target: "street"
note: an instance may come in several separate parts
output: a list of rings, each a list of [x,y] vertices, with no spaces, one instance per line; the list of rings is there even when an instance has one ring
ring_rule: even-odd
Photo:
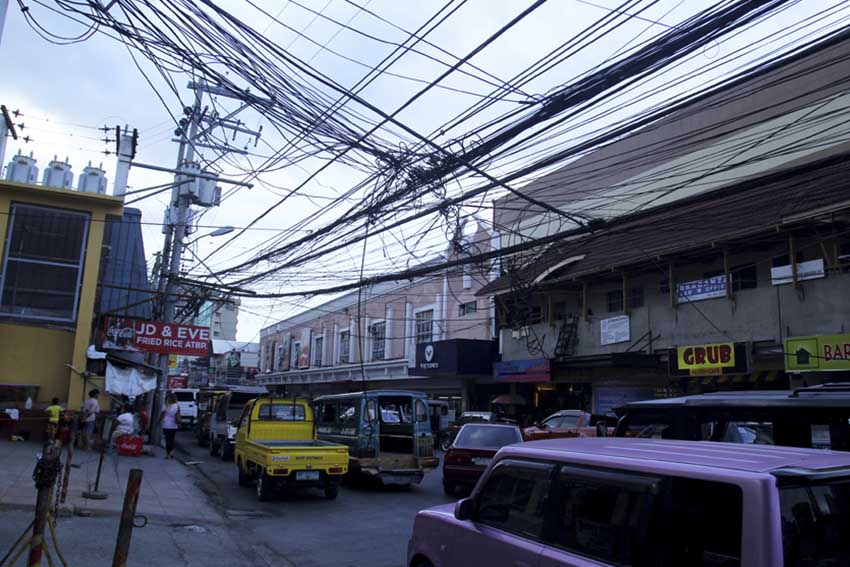
[[[327,501],[319,490],[305,490],[292,495],[280,495],[271,502],[259,503],[254,489],[237,486],[235,465],[210,456],[207,448],[199,447],[191,433],[186,430],[178,435],[178,447],[189,466],[196,470],[211,503],[223,517],[232,538],[239,540],[240,548],[250,548],[273,565],[286,565],[302,567],[326,565],[404,566],[407,543],[416,513],[421,509],[453,501],[443,494],[440,469],[428,473],[420,485],[407,488],[375,486],[361,482],[344,484],[336,501]]]

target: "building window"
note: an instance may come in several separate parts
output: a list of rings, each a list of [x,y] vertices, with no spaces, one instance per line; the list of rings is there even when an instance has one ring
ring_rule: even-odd
[[[543,309],[541,305],[530,305],[528,313],[528,324],[540,324],[543,320]]]
[[[735,292],[744,289],[751,289],[757,287],[757,270],[755,264],[745,264],[747,265],[736,266],[731,268],[730,273],[732,280],[732,288]],[[725,273],[721,270],[707,272],[703,275],[707,279],[713,277],[719,276]]]
[[[338,362],[341,364],[345,364],[350,363],[350,331],[343,331],[339,333],[339,358]]]
[[[553,322],[557,322],[566,320],[567,316],[567,305],[565,301],[558,301],[553,303],[551,316]]]
[[[623,302],[623,294],[621,288],[616,290],[610,291],[607,294],[607,310],[609,313],[618,312],[622,312],[624,307]]]
[[[320,336],[314,339],[313,350],[313,367],[321,367],[323,362],[324,338]]]
[[[620,312],[624,311],[623,293],[621,288],[607,293],[607,309],[609,313]],[[636,308],[643,307],[645,302],[644,295],[644,291],[643,287],[634,287],[628,289],[628,308]]]
[[[477,313],[477,301],[468,302],[459,304],[458,315],[462,317],[471,314]]]
[[[378,322],[370,325],[369,330],[369,336],[371,347],[371,360],[383,360],[385,355],[385,348],[386,326],[386,322]]]
[[[772,258],[772,267],[780,267],[790,265],[791,263],[789,254],[782,254]],[[799,251],[795,253],[796,263],[800,263],[804,261],[804,257],[803,252]]]
[[[416,344],[433,342],[433,319],[434,311],[432,309],[415,313],[415,328]]]
[[[294,370],[298,368],[298,363],[299,355],[301,351],[301,341],[294,341],[291,343],[290,358],[290,368]]]
[[[645,303],[644,292],[644,287],[634,287],[629,289],[628,308],[636,308],[643,307]]]
[[[71,322],[76,320],[89,222],[89,215],[49,208],[15,204],[11,211],[0,285],[2,292],[0,303],[0,314],[24,318]]]

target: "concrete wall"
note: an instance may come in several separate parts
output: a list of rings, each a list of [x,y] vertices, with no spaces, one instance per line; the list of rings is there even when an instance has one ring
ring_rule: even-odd
[[[847,332],[850,324],[850,273],[830,273],[826,278],[800,282],[796,291],[790,284],[775,286],[770,283],[770,263],[758,263],[758,288],[736,291],[733,299],[717,298],[672,307],[669,294],[660,290],[661,275],[646,275],[629,280],[628,287],[643,286],[645,306],[630,310],[630,341],[611,345],[600,345],[600,321],[623,313],[607,313],[607,291],[621,288],[621,282],[601,283],[592,287],[589,295],[590,321],[579,319],[576,357],[624,351],[646,333],[653,332],[653,350],[696,344],[733,341],[746,342],[767,341],[780,344],[786,337]],[[559,328],[547,322],[529,327],[529,334],[541,341],[546,352],[529,351],[526,338],[511,338],[511,329],[502,331],[503,359],[509,360],[553,357]],[[715,267],[709,264],[689,266],[677,273],[677,282],[703,278],[703,272]],[[580,300],[573,294],[568,300],[571,312],[580,314]],[[646,340],[641,347],[647,349]]]

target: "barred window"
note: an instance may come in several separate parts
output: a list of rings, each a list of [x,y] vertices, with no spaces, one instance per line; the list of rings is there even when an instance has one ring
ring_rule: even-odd
[[[371,360],[383,360],[385,355],[385,348],[386,326],[386,322],[379,322],[370,324],[369,333],[371,348]]]
[[[15,317],[70,322],[75,322],[83,271],[83,266],[90,218],[87,214],[37,206],[14,204],[11,210],[0,284],[0,314]]]
[[[345,364],[350,363],[350,331],[343,331],[339,333],[339,358],[338,362],[341,364]]]
[[[462,317],[467,315],[477,313],[478,309],[477,301],[470,301],[472,302],[460,303],[458,311],[458,315]]]
[[[415,328],[416,344],[433,342],[433,318],[434,312],[432,308],[431,310],[422,311],[415,314]]]

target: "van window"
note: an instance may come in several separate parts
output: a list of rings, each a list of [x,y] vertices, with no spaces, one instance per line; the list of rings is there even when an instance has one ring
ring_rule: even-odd
[[[415,404],[416,412],[416,421],[420,423],[429,421],[428,411],[424,401],[422,400],[416,400]]]
[[[850,540],[846,537],[850,529],[850,482],[846,481],[783,487],[779,489],[782,520],[783,548],[786,567],[796,567],[828,565],[850,565]]]
[[[722,441],[727,442],[746,444],[757,444],[774,445],[774,439],[773,424],[769,422],[728,422]]]
[[[654,560],[659,542],[660,532],[657,519],[661,502],[658,496],[661,479],[648,476],[606,471],[581,467],[564,467],[559,474],[556,490],[557,525],[553,534],[556,545],[569,551],[619,565],[647,566],[657,564]]]
[[[324,402],[321,407],[321,423],[336,423],[337,419],[337,406],[336,402]]]
[[[741,488],[732,484],[674,477],[671,482],[670,510],[666,515],[668,528],[666,565],[687,565],[697,567],[736,567],[740,565],[742,533],[743,499]]]
[[[478,496],[477,522],[533,539],[540,539],[542,535],[546,505],[550,488],[550,478],[553,469],[552,465],[513,460],[503,460],[493,470]]]
[[[344,400],[339,403],[338,412],[340,424],[350,426],[356,426],[358,422],[358,415],[357,408],[360,400]]]
[[[195,402],[195,393],[190,391],[180,391],[176,392],[173,392],[178,402]]]
[[[261,421],[306,421],[306,416],[305,407],[300,404],[287,404],[282,402],[280,403],[268,403],[261,406],[258,413],[258,419]]]

